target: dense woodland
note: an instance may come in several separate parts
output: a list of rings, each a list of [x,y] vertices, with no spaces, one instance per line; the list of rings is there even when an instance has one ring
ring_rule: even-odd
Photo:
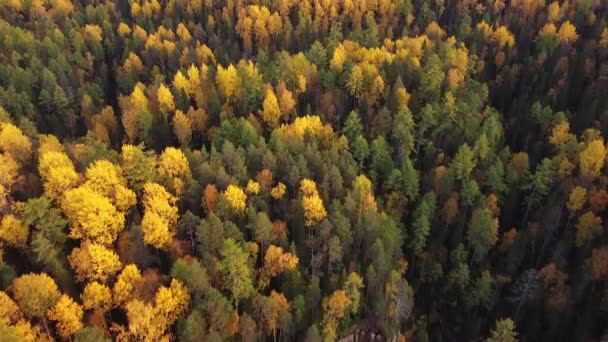
[[[595,341],[608,332],[608,172],[605,142],[608,125],[608,2],[601,0],[127,0],[1,0],[0,7],[0,341],[334,341],[353,334],[375,334],[394,341]]]

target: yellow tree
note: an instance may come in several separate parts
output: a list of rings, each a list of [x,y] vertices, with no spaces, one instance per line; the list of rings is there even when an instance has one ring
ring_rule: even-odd
[[[0,225],[0,247],[3,242],[8,245],[14,247],[22,248],[26,247],[27,240],[29,235],[29,230],[23,225],[21,221],[12,214],[8,214],[2,218]]]
[[[243,214],[246,208],[246,204],[247,196],[243,190],[239,187],[231,184],[229,185],[224,193],[225,198],[236,213]]]
[[[223,94],[227,102],[233,103],[239,98],[241,91],[241,82],[236,69],[232,64],[225,69],[220,65],[218,63],[217,69],[216,82],[220,90]]]
[[[9,322],[11,324],[22,318],[23,314],[18,306],[4,291],[0,291],[0,320],[4,320]]]
[[[30,158],[32,145],[30,141],[17,126],[9,123],[0,123],[0,150],[9,154],[15,159],[22,163],[26,161]]]
[[[56,322],[57,332],[62,338],[67,339],[79,332],[82,327],[83,308],[70,297],[64,294],[59,299],[55,305],[48,311],[48,318],[51,320]]]
[[[19,174],[20,165],[18,163],[10,154],[6,153],[0,153],[0,185],[9,191],[17,181]]]
[[[606,150],[603,141],[599,139],[597,139],[588,144],[588,146],[580,153],[579,164],[580,171],[582,176],[586,178],[593,179],[599,176],[602,168],[604,164],[606,154]]]
[[[315,182],[311,180],[307,179],[302,179],[300,185],[301,183],[300,189],[302,193],[302,205],[304,210],[305,226],[313,226],[325,218],[327,215],[322,199],[319,196]]]
[[[263,103],[263,108],[261,112],[261,116],[265,123],[271,128],[275,128],[279,125],[282,115],[277,98],[274,92],[271,87],[267,87],[266,92]]]
[[[120,270],[121,264],[118,255],[111,250],[101,245],[84,242],[80,247],[74,248],[68,257],[68,261],[75,273],[76,279],[81,282],[85,281],[97,281],[104,282]]]
[[[326,340],[333,341],[337,336],[337,328],[340,321],[345,315],[352,302],[347,295],[345,290],[337,290],[328,298],[324,299],[323,306],[324,313],[322,322],[323,332]]]
[[[249,194],[251,195],[255,195],[259,194],[260,190],[260,183],[252,180],[249,180],[246,187],[245,191]]]
[[[111,308],[112,304],[112,293],[108,287],[96,281],[94,281],[86,285],[81,295],[81,299],[85,310],[94,309],[100,309],[105,312]]]
[[[174,100],[173,96],[171,92],[162,82],[158,89],[157,94],[157,99],[161,111],[165,116],[169,112],[174,110],[175,108]]]
[[[588,211],[579,217],[578,222],[576,226],[576,246],[581,247],[594,235],[601,235],[602,231],[602,221],[601,217],[597,216],[590,211]]]
[[[573,43],[578,39],[578,35],[576,31],[576,27],[569,22],[571,21],[565,21],[560,27],[557,33],[557,35],[560,41],[564,44],[569,44]]]
[[[45,316],[49,308],[53,307],[57,302],[61,295],[55,282],[51,277],[44,273],[37,274],[33,273],[29,273],[21,276],[15,279],[11,287],[13,297],[25,314],[32,318],[41,318],[45,321]]]
[[[177,200],[160,185],[155,183],[146,183],[144,187],[143,206],[144,204],[144,215],[141,228],[143,233],[143,239],[146,244],[150,244],[157,248],[161,249],[167,246],[173,239],[175,235],[177,227],[178,211],[175,205]]]
[[[133,287],[133,283],[141,279],[141,274],[139,270],[136,265],[130,264],[125,267],[118,276],[113,288],[113,301],[115,306],[118,306],[127,301],[131,299],[132,295]]]
[[[43,183],[46,196],[52,199],[57,200],[61,198],[66,191],[76,186],[79,181],[79,176],[72,162],[64,152],[49,151],[41,154],[39,160],[39,172],[44,182]]]
[[[158,174],[162,177],[173,187],[175,194],[179,197],[183,191],[185,183],[185,179],[191,176],[191,173],[188,161],[184,154],[181,150],[171,147],[169,147],[164,150],[159,159],[158,170]]]
[[[123,228],[125,220],[124,214],[118,211],[109,199],[94,191],[87,186],[82,186],[77,188],[67,191],[61,203],[61,207],[70,224],[70,237],[76,239],[81,239],[104,245],[110,245],[116,241],[118,234]]]
[[[180,110],[176,110],[172,121],[173,127],[173,131],[181,145],[184,147],[188,147],[192,136],[192,124],[189,118]]]
[[[276,276],[286,270],[294,270],[297,266],[299,260],[298,257],[290,253],[285,253],[281,247],[271,245],[267,250],[264,257],[264,264],[262,269],[260,272],[260,277],[258,280],[258,287],[263,289],[268,285],[271,278]]]
[[[276,186],[272,188],[270,193],[271,197],[277,200],[283,198],[286,192],[286,185],[281,182],[279,182]]]
[[[136,204],[136,194],[127,187],[127,181],[121,168],[106,160],[98,160],[89,166],[85,173],[86,182],[83,185],[109,199],[112,203],[119,211],[124,213]]]
[[[586,199],[587,191],[584,187],[576,186],[570,193],[567,203],[567,208],[572,212],[580,210],[584,206]]]

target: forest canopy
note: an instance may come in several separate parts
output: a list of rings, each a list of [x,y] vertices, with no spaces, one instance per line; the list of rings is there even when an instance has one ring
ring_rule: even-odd
[[[608,118],[608,3],[597,0],[466,0],[462,1],[388,0],[0,0],[0,341],[335,341],[350,337],[403,341],[590,341],[608,335],[608,177],[606,140]]]

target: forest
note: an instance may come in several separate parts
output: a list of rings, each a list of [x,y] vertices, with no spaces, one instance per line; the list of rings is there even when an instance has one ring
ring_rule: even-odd
[[[608,96],[608,1],[599,0],[0,0],[0,342],[58,341],[83,342],[112,341],[368,341],[598,341],[608,339]]]

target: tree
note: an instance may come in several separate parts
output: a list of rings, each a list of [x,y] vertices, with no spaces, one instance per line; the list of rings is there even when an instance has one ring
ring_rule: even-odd
[[[162,82],[158,89],[157,94],[157,98],[161,112],[165,115],[169,112],[173,111],[175,108],[174,100],[173,96],[171,92]]]
[[[128,186],[138,192],[140,192],[143,188],[144,184],[155,181],[156,177],[156,158],[145,152],[142,145],[132,145],[126,144],[122,146],[121,161],[121,166],[128,183]]]
[[[249,256],[242,246],[238,244],[231,238],[225,240],[220,251],[222,258],[218,266],[219,270],[223,276],[222,287],[231,294],[235,307],[238,307],[239,300],[248,298],[254,293],[253,282],[253,277],[251,267],[249,263]]]
[[[590,211],[588,211],[580,216],[577,223],[576,228],[576,246],[581,247],[594,235],[600,235],[602,232],[602,221],[601,217],[597,216]]]
[[[61,203],[61,207],[70,224],[70,237],[76,239],[81,239],[103,245],[110,245],[116,241],[118,234],[123,228],[125,220],[124,214],[119,212],[109,199],[94,191],[88,186],[85,185],[80,187],[67,191]]]
[[[505,319],[497,320],[495,329],[493,329],[489,337],[484,342],[517,342],[517,333],[515,330],[515,323],[509,318]]]
[[[64,294],[59,299],[55,305],[48,311],[48,318],[51,320],[56,322],[58,334],[63,338],[66,339],[78,333],[84,324],[82,324],[83,312],[82,307],[71,298]]]
[[[173,131],[181,145],[184,147],[188,147],[190,143],[192,136],[192,124],[189,118],[180,110],[176,110],[173,119]]]
[[[586,189],[579,186],[576,186],[570,193],[567,203],[567,208],[572,212],[580,210],[584,205],[586,201],[586,197],[587,193]]]
[[[118,255],[111,250],[101,245],[85,242],[81,246],[74,248],[68,258],[68,261],[75,273],[76,279],[81,282],[85,281],[98,281],[105,282],[117,272],[120,270],[121,266]]]
[[[66,191],[76,186],[79,180],[79,176],[72,162],[65,153],[61,152],[49,151],[41,154],[39,158],[39,165],[38,169],[41,176],[44,181],[44,187],[45,193],[50,199],[59,200]]]
[[[187,178],[191,177],[191,173],[189,163],[183,152],[181,150],[171,147],[167,147],[160,156],[158,166],[158,172],[159,176],[164,178],[172,188],[173,192],[179,197],[183,193],[186,179]]]
[[[303,194],[302,199],[302,206],[304,210],[305,226],[311,227],[317,224],[327,216],[327,213],[323,204],[323,200],[320,198],[314,181],[307,179],[301,180],[301,185],[300,189]]]
[[[129,264],[123,269],[118,276],[113,288],[113,301],[114,305],[118,306],[127,301],[131,299],[132,295],[133,287],[133,283],[141,279],[141,274],[139,270],[135,264]]]
[[[265,123],[272,129],[277,127],[280,122],[282,114],[281,109],[280,111],[279,103],[275,94],[271,87],[268,87],[264,98],[263,104],[263,108],[260,114]]]
[[[155,183],[145,183],[144,188],[143,204],[144,206],[144,215],[141,228],[144,236],[143,237],[145,243],[150,244],[159,249],[165,248],[173,239],[176,233],[177,227],[178,211],[175,205],[177,199],[167,192],[163,186]]]
[[[260,288],[265,288],[268,284],[270,279],[287,270],[294,270],[297,266],[299,260],[298,257],[290,253],[284,253],[282,248],[272,245],[270,245],[266,251],[264,258],[264,264],[260,274],[260,278],[258,281]]]
[[[121,168],[106,160],[97,160],[88,167],[85,173],[85,179],[84,186],[85,186],[109,199],[116,208],[121,212],[126,212],[136,204],[136,194],[127,187],[127,181]]]
[[[326,340],[334,341],[337,336],[337,329],[341,319],[344,318],[347,311],[352,303],[351,299],[347,295],[345,290],[337,290],[330,296],[323,301],[323,309],[324,311],[322,323],[323,329],[323,334]]]
[[[591,142],[587,146],[580,154],[579,163],[580,172],[583,177],[593,179],[599,176],[605,160],[606,152],[603,141],[598,139]]]
[[[85,310],[96,309],[100,309],[105,312],[105,311],[109,310],[112,305],[112,295],[110,289],[106,286],[95,281],[86,285],[81,295],[81,299]]]
[[[0,151],[7,153],[13,157],[13,158],[21,163],[25,163],[30,158],[32,145],[30,141],[17,126],[9,123],[0,123]]]
[[[478,261],[482,260],[485,256],[487,252],[496,242],[498,238],[497,236],[498,232],[498,219],[492,217],[492,212],[487,207],[482,209],[475,209],[472,215],[466,237],[469,244],[473,250],[473,258]]]
[[[235,212],[239,214],[243,214],[245,212],[246,206],[247,195],[245,193],[240,187],[230,184],[227,188],[223,195],[230,205]]]
[[[29,232],[28,228],[22,224],[22,222],[12,214],[8,214],[2,218],[0,225],[0,242],[3,242],[10,246],[15,247],[22,248],[26,247],[27,239],[28,241]]]
[[[44,320],[48,310],[56,304],[60,300],[61,295],[55,282],[51,277],[44,273],[37,274],[33,273],[29,273],[16,278],[11,287],[13,297],[25,314],[32,318],[40,318]]]

